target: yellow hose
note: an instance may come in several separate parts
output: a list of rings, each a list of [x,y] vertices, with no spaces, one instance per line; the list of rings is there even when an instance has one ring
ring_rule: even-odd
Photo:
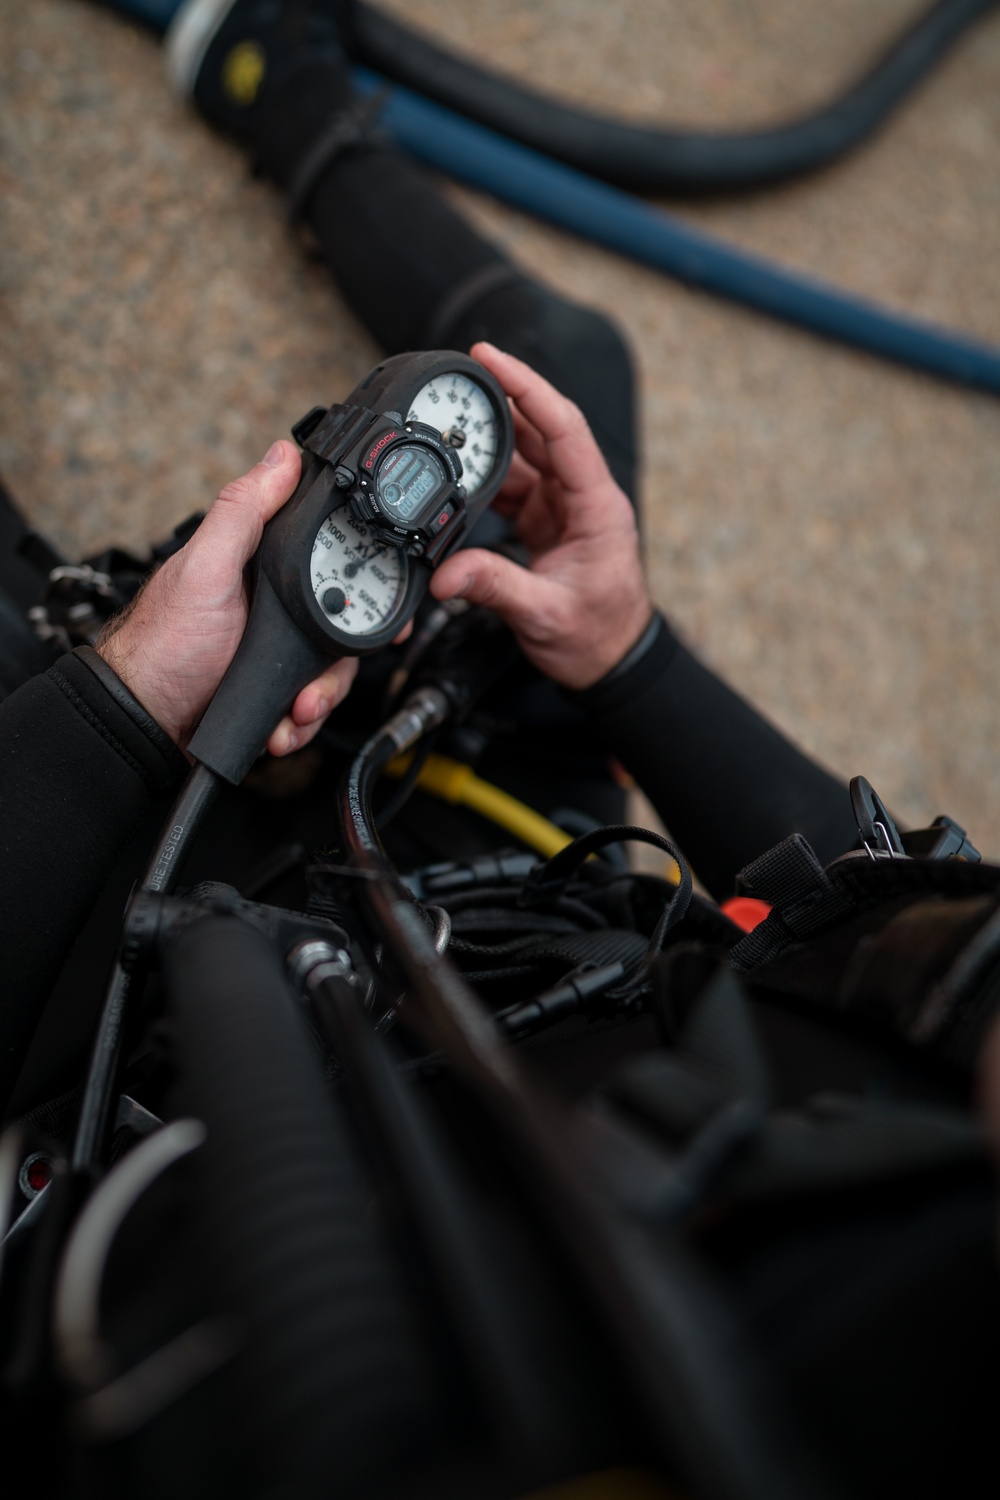
[[[467,807],[500,826],[545,857],[551,857],[572,841],[572,837],[553,823],[502,790],[478,777],[470,766],[432,752],[427,758],[416,783],[421,790],[450,803]],[[412,757],[398,756],[386,768],[386,774],[397,778],[405,774]]]
[[[447,802],[468,807],[512,834],[525,844],[548,859],[572,841],[572,836],[512,796],[477,776],[470,766],[432,752],[427,757],[416,783],[420,789]],[[404,775],[412,760],[410,753],[394,757],[385,768],[385,774],[398,779]],[[680,872],[675,860],[668,860],[662,876],[673,884],[679,884]]]

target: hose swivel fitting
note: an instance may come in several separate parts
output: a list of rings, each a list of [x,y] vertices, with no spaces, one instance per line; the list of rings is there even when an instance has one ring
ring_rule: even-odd
[[[423,734],[444,722],[451,710],[449,698],[441,689],[426,685],[415,691],[383,727],[383,733],[392,740],[398,753],[404,751],[414,744]]]

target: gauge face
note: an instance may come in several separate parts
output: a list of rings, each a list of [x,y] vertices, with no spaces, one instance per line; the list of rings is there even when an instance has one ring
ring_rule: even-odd
[[[346,506],[332,512],[320,528],[312,547],[310,573],[315,599],[328,620],[347,635],[360,636],[373,633],[386,625],[400,605],[406,588],[408,563],[403,553],[376,540],[366,527],[356,522]]]
[[[487,393],[469,376],[455,372],[449,372],[435,377],[424,386],[414,399],[406,420],[424,423],[440,431],[458,454],[463,465],[462,484],[471,497],[490,476],[496,459],[499,443],[496,415]]]

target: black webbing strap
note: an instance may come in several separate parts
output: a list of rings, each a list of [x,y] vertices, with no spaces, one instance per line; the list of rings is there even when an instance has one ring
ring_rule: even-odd
[[[796,832],[744,868],[736,878],[739,892],[766,900],[773,908],[770,916],[730,950],[729,958],[734,968],[744,973],[776,957],[794,943],[802,941],[831,922],[852,912],[856,905],[829,875],[804,836]]]

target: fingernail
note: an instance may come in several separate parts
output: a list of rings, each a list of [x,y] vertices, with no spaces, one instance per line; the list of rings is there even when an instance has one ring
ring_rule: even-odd
[[[283,754],[288,748],[290,737],[290,730],[286,727],[280,727],[275,730],[272,743],[274,747],[272,753],[278,755]]]
[[[473,586],[475,580],[474,575],[467,575],[458,589],[454,597],[465,597]]]
[[[325,697],[318,697],[316,705],[316,718],[321,718],[327,715],[331,710],[332,705],[330,700]]]
[[[263,458],[262,463],[270,467],[280,467],[283,461],[283,443],[277,440],[269,449]]]

